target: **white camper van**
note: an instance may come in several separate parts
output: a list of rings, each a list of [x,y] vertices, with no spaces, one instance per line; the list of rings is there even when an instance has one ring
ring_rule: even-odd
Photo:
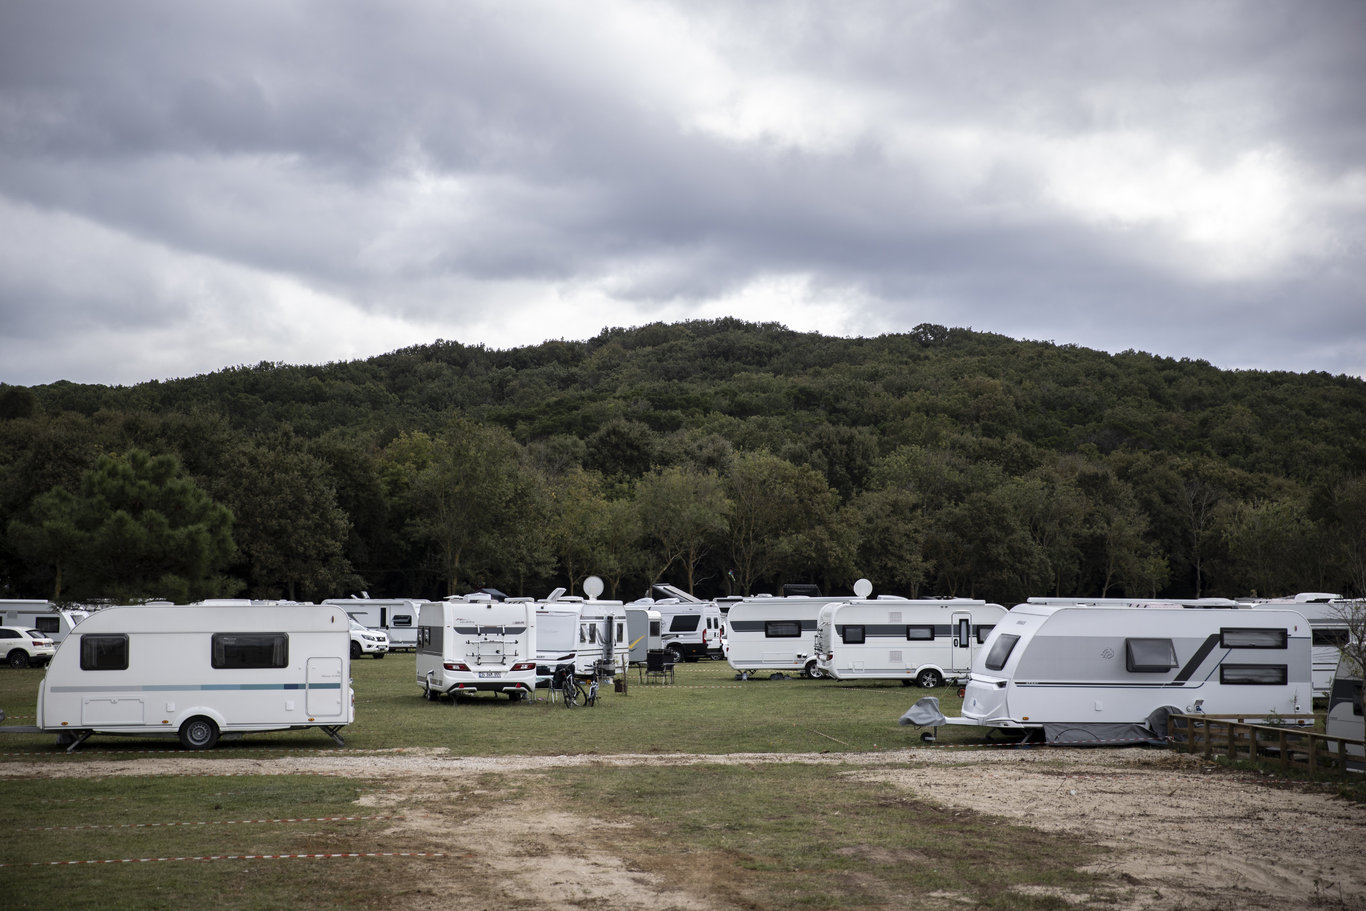
[[[532,604],[524,600],[499,601],[485,592],[423,604],[420,609],[416,655],[416,680],[426,698],[433,701],[443,695],[450,698],[482,692],[505,693],[515,702],[533,694],[536,682],[535,639]]]
[[[972,666],[972,661],[994,627],[1008,614],[1003,606],[978,600],[957,598],[940,600],[858,600],[826,605],[819,612],[813,644],[820,673],[839,679],[896,679],[907,685],[934,688],[966,678]]]
[[[705,657],[720,657],[722,653],[722,613],[716,602],[702,600],[672,585],[657,582],[652,588],[654,599],[647,604],[661,614],[661,636],[664,649],[672,653],[675,664],[685,661],[694,662]]]
[[[0,600],[0,625],[22,627],[26,629],[35,629],[58,644],[69,635],[78,623],[90,615],[89,610],[58,607],[45,600]]]
[[[396,599],[372,599],[367,596],[342,599],[327,599],[323,603],[340,607],[364,627],[382,632],[387,636],[388,651],[415,650],[417,646],[418,620],[421,606],[427,602],[421,599],[400,598]]]
[[[1307,710],[1312,704],[1310,631],[1303,616],[1292,610],[1193,609],[1176,606],[1089,606],[1022,604],[1011,610],[990,635],[975,660],[964,692],[961,718],[910,717],[934,697],[922,701],[903,717],[903,722],[928,726],[948,724],[1042,732],[1047,742],[1079,744],[1147,742],[1165,737],[1165,718],[1170,712],[1247,715],[1254,717],[1291,716]]]
[[[341,745],[338,729],[354,720],[354,699],[350,687],[349,620],[340,609],[318,605],[269,602],[209,602],[191,605],[164,604],[110,607],[92,613],[58,648],[41,684],[37,707],[38,729],[55,733],[72,749],[92,734],[140,735],[176,734],[186,749],[199,750],[213,748],[221,735],[318,727]]]

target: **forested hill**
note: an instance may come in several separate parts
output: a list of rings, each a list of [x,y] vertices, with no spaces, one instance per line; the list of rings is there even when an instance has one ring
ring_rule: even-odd
[[[315,598],[353,592],[433,596],[487,585],[535,595],[595,572],[628,601],[662,578],[708,594],[772,590],[782,582],[813,581],[837,591],[866,575],[880,593],[975,596],[1009,603],[1032,594],[1275,595],[1304,590],[1362,593],[1366,570],[1366,382],[1343,376],[1217,370],[1205,362],[1103,352],[926,324],[906,334],[846,340],[727,319],[606,330],[593,338],[501,351],[443,341],[361,361],[313,367],[267,364],[136,386],[0,386],[0,509],[5,519],[0,585],[13,597],[166,596],[229,592]],[[131,510],[142,575],[130,575],[107,522],[130,484],[189,486],[231,515],[230,538],[196,565],[169,570],[137,508]],[[185,535],[224,520],[183,522]]]

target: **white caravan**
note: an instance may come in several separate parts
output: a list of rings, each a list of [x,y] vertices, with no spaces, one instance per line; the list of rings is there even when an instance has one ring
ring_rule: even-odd
[[[817,623],[821,609],[830,604],[852,600],[846,595],[823,595],[814,590],[815,586],[789,585],[783,587],[783,595],[758,595],[728,598],[719,603],[724,613],[722,644],[725,657],[732,667],[744,674],[753,671],[798,671],[803,677],[818,678],[827,675],[818,667],[814,642]],[[872,582],[861,578],[853,586],[855,600],[868,600],[872,592]],[[878,601],[906,601],[900,596],[880,595]]]
[[[90,612],[83,609],[65,608],[58,607],[45,600],[0,600],[0,625],[22,627],[26,629],[36,629],[58,644],[69,635],[77,624],[89,616]]]
[[[651,589],[656,598],[636,603],[647,605],[661,614],[661,635],[663,648],[671,653],[676,664],[685,661],[694,662],[704,657],[720,656],[722,652],[722,613],[716,602],[702,600],[672,585],[657,582]]]
[[[1251,608],[1257,610],[1290,608],[1302,614],[1308,622],[1311,631],[1313,651],[1313,682],[1315,698],[1327,699],[1337,670],[1341,647],[1347,644],[1349,636],[1349,625],[1347,621],[1347,609],[1351,602],[1336,594],[1318,593],[1300,593],[1291,598],[1252,602]]]
[[[881,600],[859,600],[825,605],[819,613],[813,643],[819,672],[837,679],[896,679],[907,685],[933,688],[968,677],[973,660],[994,627],[1008,614],[1004,607],[979,600],[956,598],[887,601]]]
[[[94,733],[121,735],[177,734],[186,750],[211,749],[222,735],[319,727],[341,745],[338,729],[354,720],[354,697],[350,688],[349,621],[344,612],[329,606],[272,602],[207,602],[189,605],[158,604],[104,608],[91,614],[58,648],[41,684],[37,706],[37,729],[59,734],[58,742],[72,749]]]
[[[1363,676],[1360,668],[1345,655],[1341,655],[1331,688],[1326,719],[1325,731],[1327,735],[1361,741],[1366,738],[1366,730],[1363,719]],[[1347,744],[1348,755],[1359,758],[1366,754],[1366,743]],[[1363,771],[1363,763],[1349,761],[1348,768],[1356,771]]]
[[[497,600],[485,592],[421,604],[416,653],[416,680],[428,700],[483,692],[506,693],[512,701],[518,701],[533,693],[536,685],[536,631],[533,624],[533,606],[526,600]]]
[[[422,599],[403,598],[393,599],[372,599],[367,596],[326,600],[322,603],[340,606],[353,618],[367,628],[384,632],[388,638],[389,650],[415,650],[417,646],[418,618],[421,606],[427,602]]]
[[[1255,717],[1294,716],[1312,705],[1310,630],[1303,616],[1292,610],[1193,609],[1167,605],[1119,606],[1020,604],[998,623],[974,662],[963,695],[962,716],[944,719],[932,697],[922,700],[902,717],[902,723],[934,726],[946,723],[1042,733],[1047,742],[1074,744],[1158,742],[1165,737],[1166,717],[1172,713],[1236,714]]]
[[[659,651],[662,647],[662,620],[660,612],[631,604],[624,607],[627,619],[628,660],[631,665],[645,665],[650,651]]]
[[[583,584],[587,599],[575,596],[566,596],[562,588],[554,590],[545,601],[534,602],[534,620],[537,631],[537,662],[540,666],[538,674],[548,679],[559,665],[572,664],[576,676],[591,677],[599,667],[605,668],[610,676],[625,672],[631,659],[631,648],[628,631],[626,606],[622,602],[596,600],[603,589],[602,579],[591,575]]]

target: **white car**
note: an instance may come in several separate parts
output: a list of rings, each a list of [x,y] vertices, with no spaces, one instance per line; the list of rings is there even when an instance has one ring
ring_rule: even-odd
[[[25,629],[21,627],[0,627],[0,655],[11,667],[20,668],[45,665],[52,659],[56,648],[55,642],[45,634],[35,629]]]
[[[350,623],[351,644],[350,649],[352,658],[356,659],[363,655],[372,655],[377,659],[382,659],[389,649],[389,641],[386,633],[368,628],[353,619]]]

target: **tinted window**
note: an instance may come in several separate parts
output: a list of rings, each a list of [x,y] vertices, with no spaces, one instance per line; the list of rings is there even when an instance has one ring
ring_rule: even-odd
[[[906,638],[909,640],[932,640],[935,638],[933,626],[908,626],[906,629]]]
[[[689,632],[697,630],[702,616],[697,614],[687,615],[681,615],[673,616],[670,628],[670,632]]]
[[[1340,648],[1348,644],[1349,638],[1348,630],[1343,628],[1317,628],[1312,630],[1312,646],[1331,646]]]
[[[20,638],[20,634],[17,631],[5,628],[7,629],[0,629],[0,639],[16,639]]]
[[[122,670],[128,668],[129,649],[127,635],[87,635],[81,637],[80,664],[82,670]]]
[[[1221,646],[1227,648],[1252,648],[1287,649],[1288,631],[1284,629],[1244,628],[1223,628],[1221,632]]]
[[[1220,666],[1220,682],[1224,684],[1237,685],[1283,685],[1287,683],[1288,671],[1286,665],[1267,665],[1225,664]]]
[[[994,627],[994,625],[990,625],[988,626],[978,626],[976,629],[976,640],[978,644],[984,644]]]
[[[59,632],[59,620],[55,617],[34,617],[34,623],[36,628],[41,631],[48,634]]]
[[[863,644],[865,641],[865,628],[861,625],[855,626],[845,626],[840,630],[842,641],[848,644]]]
[[[1004,667],[1020,637],[1015,635],[1000,635],[986,657],[985,664],[988,670],[999,671]]]
[[[267,668],[282,668],[288,666],[288,636],[283,633],[219,633],[212,636],[212,667],[220,669]]]
[[[1146,638],[1126,639],[1126,669],[1131,672],[1140,673],[1164,673],[1176,667],[1177,662],[1173,644],[1170,639]]]
[[[413,626],[413,619],[411,615],[393,615],[391,625],[394,627],[398,627],[407,628]]]
[[[799,621],[781,620],[783,621],[766,621],[764,625],[765,636],[769,638],[778,638],[799,637],[801,633]]]

